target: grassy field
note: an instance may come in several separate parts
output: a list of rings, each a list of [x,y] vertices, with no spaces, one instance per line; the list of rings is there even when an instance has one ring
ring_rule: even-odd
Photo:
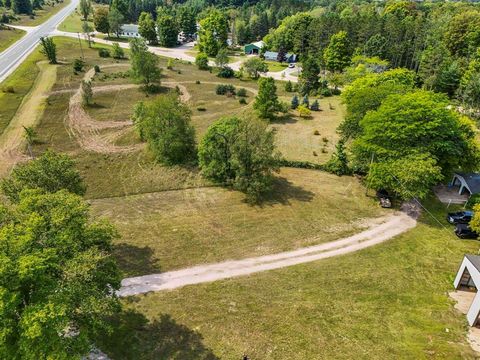
[[[118,228],[122,236],[115,246],[125,274],[137,275],[229,259],[268,254],[329,241],[357,231],[364,226],[364,219],[384,214],[372,200],[364,196],[364,190],[355,178],[334,176],[322,172],[299,169],[282,169],[276,182],[274,193],[262,206],[251,206],[245,203],[243,194],[220,188],[205,188],[141,195],[124,198],[98,199],[91,203],[95,215],[108,217]],[[141,255],[149,254],[148,259]]]
[[[35,12],[34,16],[24,15],[17,15],[18,20],[13,22],[14,25],[31,26],[36,26],[44,22],[63,8],[69,4],[70,0],[61,0],[57,3],[56,1],[50,0],[51,1],[46,1],[42,8],[38,10],[33,11]]]
[[[284,63],[281,64],[281,63],[274,61],[266,61],[266,62],[268,66],[268,71],[273,72],[278,72],[283,70],[287,68],[288,66],[288,64]]]
[[[96,342],[101,348],[116,359],[147,359],[158,358],[165,354],[181,354],[181,359],[239,359],[245,352],[253,359],[470,359],[476,358],[465,339],[467,324],[464,316],[455,310],[446,292],[452,289],[453,278],[464,252],[478,252],[478,242],[461,241],[453,236],[450,227],[446,230],[426,215],[415,229],[388,242],[359,252],[306,264],[208,284],[190,286],[176,290],[144,295],[124,300],[125,312],[115,320],[118,331]],[[433,212],[442,219],[445,209],[434,203]]]
[[[39,72],[39,70],[36,64],[39,60],[44,60],[37,47],[27,58],[0,86],[0,133],[2,133],[13,117],[26,94],[29,92]]]
[[[301,118],[296,111],[292,112],[293,116],[285,120],[272,124],[276,131],[276,145],[284,157],[289,160],[294,160],[309,161],[313,163],[325,163],[330,157],[339,138],[336,129],[343,119],[345,111],[344,106],[341,102],[340,97],[320,98],[319,101],[321,111],[315,112],[308,118]],[[281,96],[283,101],[290,103],[292,94],[286,96]],[[314,98],[310,98],[310,103],[314,102]]]
[[[11,28],[4,26],[0,26],[0,53],[7,49],[8,47],[23,37],[25,33],[25,31],[13,28]]]
[[[83,18],[80,15],[79,11],[77,9],[67,17],[57,28],[61,31],[77,33],[83,33],[83,29],[82,26],[83,22]],[[92,18],[88,18],[88,23],[92,28],[93,29],[94,27]]]

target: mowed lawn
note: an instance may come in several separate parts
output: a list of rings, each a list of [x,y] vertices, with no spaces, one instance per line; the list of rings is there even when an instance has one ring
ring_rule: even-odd
[[[236,259],[274,253],[329,241],[364,229],[370,218],[385,215],[375,201],[364,196],[364,189],[354,177],[339,177],[318,171],[285,168],[280,172],[272,195],[260,206],[247,205],[243,193],[217,187],[171,191],[118,198],[99,199],[92,201],[92,210],[95,216],[105,217],[115,224],[121,236],[116,242],[115,252],[126,275],[139,275],[230,259]]]
[[[65,19],[57,28],[61,31],[79,33],[83,33],[83,19],[80,14],[78,9],[77,9],[67,17]],[[90,26],[94,29],[93,19],[91,16],[87,21]],[[94,6],[92,11],[95,11],[96,6]]]
[[[141,359],[166,358],[199,359],[239,359],[245,352],[252,359],[272,360],[283,359],[301,360],[308,359],[471,359],[476,358],[466,342],[467,323],[465,317],[453,308],[453,303],[448,297],[457,268],[465,252],[477,253],[479,244],[474,241],[462,241],[453,236],[451,226],[447,230],[425,215],[416,228],[385,243],[355,253],[319,261],[217,282],[190,286],[171,291],[151,293],[126,299],[124,312],[114,323],[117,329],[111,336],[100,339],[96,343],[114,359]],[[428,208],[442,220],[446,209],[435,204],[436,209]]]
[[[0,53],[7,49],[8,47],[17,41],[21,38],[22,38],[25,33],[25,31],[0,25]]]

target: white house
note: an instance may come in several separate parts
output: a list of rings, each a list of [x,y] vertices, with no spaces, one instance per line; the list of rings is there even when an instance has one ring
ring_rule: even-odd
[[[121,31],[119,35],[122,36],[134,38],[139,38],[140,36],[138,28],[139,28],[138,25],[134,24],[123,24],[121,27]]]
[[[454,282],[454,286],[456,290],[463,288],[473,289],[476,293],[471,303],[467,313],[467,319],[470,326],[475,326],[479,320],[480,308],[480,295],[478,292],[478,288],[480,285],[480,256],[467,254],[463,260],[458,271]]]

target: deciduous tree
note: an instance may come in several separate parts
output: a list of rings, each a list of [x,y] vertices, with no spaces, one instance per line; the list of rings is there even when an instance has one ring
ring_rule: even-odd
[[[269,119],[275,118],[276,113],[282,109],[276,91],[277,89],[273,78],[267,77],[269,78],[259,78],[258,83],[259,89],[258,94],[255,98],[255,101],[253,106],[260,118]]]

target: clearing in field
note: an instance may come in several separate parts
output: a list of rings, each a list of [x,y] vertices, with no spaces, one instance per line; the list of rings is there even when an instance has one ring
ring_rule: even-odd
[[[0,24],[0,53],[7,49],[8,47],[17,41],[25,35],[25,31],[13,28],[6,26]]]

